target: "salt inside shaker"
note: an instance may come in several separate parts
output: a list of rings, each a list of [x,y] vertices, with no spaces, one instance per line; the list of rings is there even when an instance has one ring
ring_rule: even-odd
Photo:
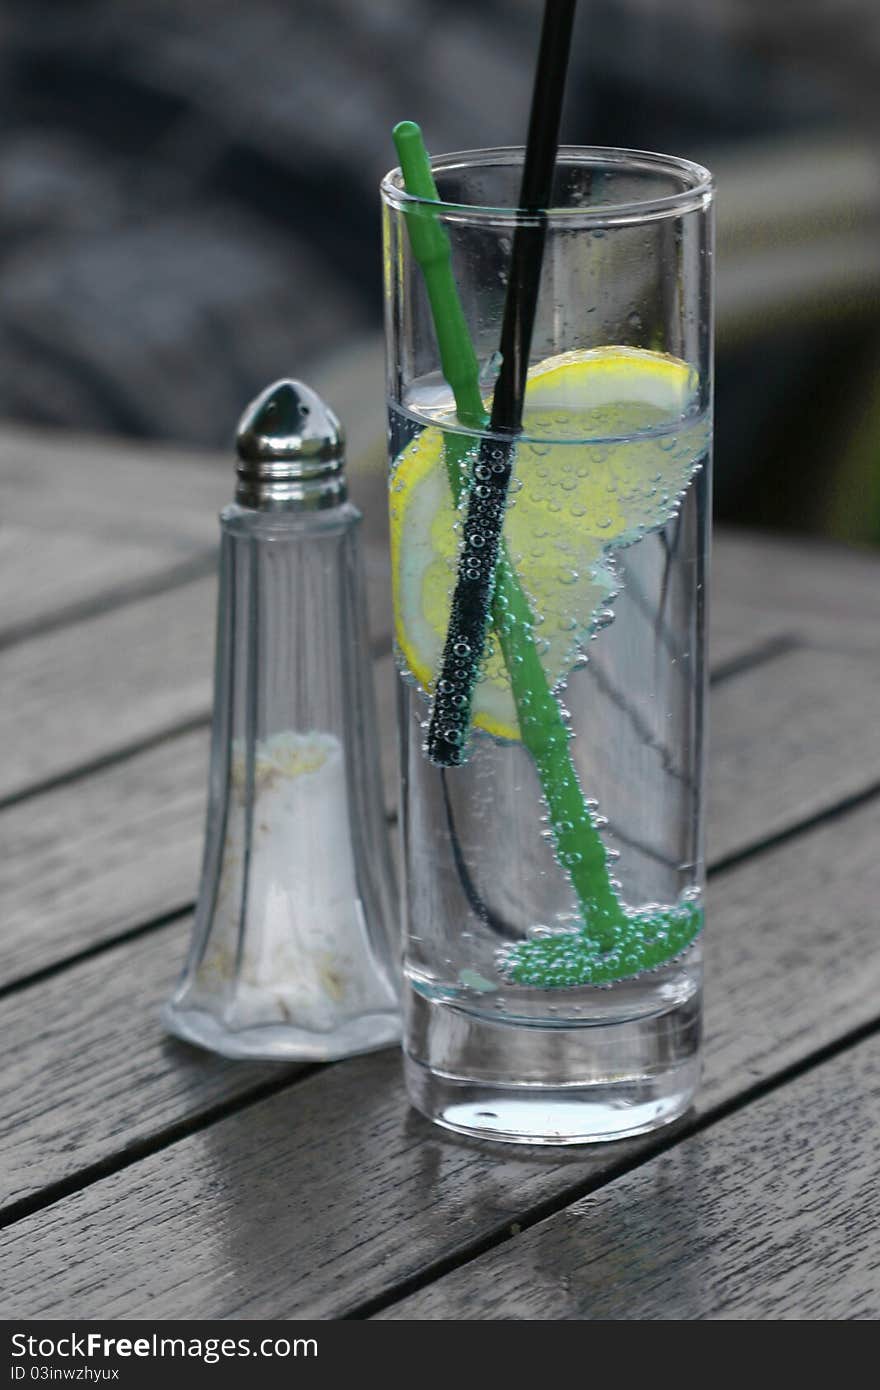
[[[282,380],[269,387],[250,405],[239,424],[236,500],[223,511],[209,800],[202,876],[190,953],[181,981],[162,1014],[168,1031],[227,1056],[327,1060],[383,1046],[399,1038],[397,898],[384,813],[359,540],[360,513],[346,498],[342,430],[336,418],[315,393],[298,381]]]

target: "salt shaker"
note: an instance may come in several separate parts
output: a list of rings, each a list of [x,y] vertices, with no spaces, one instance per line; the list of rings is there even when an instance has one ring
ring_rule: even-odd
[[[236,501],[223,511],[209,803],[201,884],[189,957],[177,990],[162,1013],[166,1027],[176,1035],[230,1057],[327,1060],[383,1046],[399,1038],[397,898],[384,814],[359,541],[360,512],[346,499],[342,427],[313,390],[295,380],[282,380],[269,387],[250,405],[239,424]]]

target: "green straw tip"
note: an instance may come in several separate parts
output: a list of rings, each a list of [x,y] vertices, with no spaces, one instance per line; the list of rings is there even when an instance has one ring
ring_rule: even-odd
[[[398,123],[393,129],[392,134],[399,159],[407,193],[416,198],[428,201],[437,201],[437,192],[432,173],[430,160],[424,142],[421,130],[417,123],[407,120]],[[428,239],[423,250],[426,255],[430,247],[435,255],[439,247],[445,245],[445,237],[424,233]],[[417,256],[422,259],[421,253],[417,250]]]
[[[423,147],[423,137],[420,127],[416,122],[409,120],[399,121],[392,129],[392,138],[402,163],[415,151],[421,151]]]

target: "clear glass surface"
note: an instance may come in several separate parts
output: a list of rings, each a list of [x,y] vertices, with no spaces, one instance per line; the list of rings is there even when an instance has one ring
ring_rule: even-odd
[[[208,816],[203,871],[190,957],[164,1019],[172,1032],[227,1055],[322,1061],[386,1045],[400,1037],[398,907],[383,806],[356,509],[348,504],[309,514],[267,513],[231,505],[223,514],[215,695]]]
[[[547,215],[543,268],[523,431],[518,440],[502,536],[510,574],[498,579],[464,761],[440,768],[427,755],[426,740],[470,498],[492,449],[484,431],[464,428],[443,375],[423,271],[413,256],[407,224],[412,217],[436,216],[447,233],[456,286],[477,357],[484,400],[491,401],[512,235],[522,152],[500,149],[434,160],[441,205],[430,208],[403,193],[396,172],[383,183],[390,430],[390,489],[402,770],[407,1075],[411,1098],[430,1117],[454,1129],[522,1142],[571,1143],[632,1134],[676,1118],[690,1103],[699,1076],[705,733],[705,634],[709,524],[712,362],[711,184],[707,172],[684,161],[624,151],[565,149],[560,153],[553,210]],[[544,753],[512,663],[528,659],[537,650],[560,720],[552,735],[565,751]],[[560,777],[575,798],[574,822],[560,818]],[[529,621],[501,631],[521,601]]]

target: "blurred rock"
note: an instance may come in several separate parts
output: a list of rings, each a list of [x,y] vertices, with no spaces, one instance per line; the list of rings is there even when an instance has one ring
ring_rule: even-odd
[[[75,229],[22,246],[5,259],[0,279],[3,313],[0,325],[5,361],[20,364],[0,384],[3,411],[11,416],[47,423],[67,423],[147,437],[161,435],[187,442],[226,443],[243,402],[274,376],[294,373],[365,329],[364,311],[322,269],[307,246],[292,243],[230,203],[216,202],[107,229]]]

